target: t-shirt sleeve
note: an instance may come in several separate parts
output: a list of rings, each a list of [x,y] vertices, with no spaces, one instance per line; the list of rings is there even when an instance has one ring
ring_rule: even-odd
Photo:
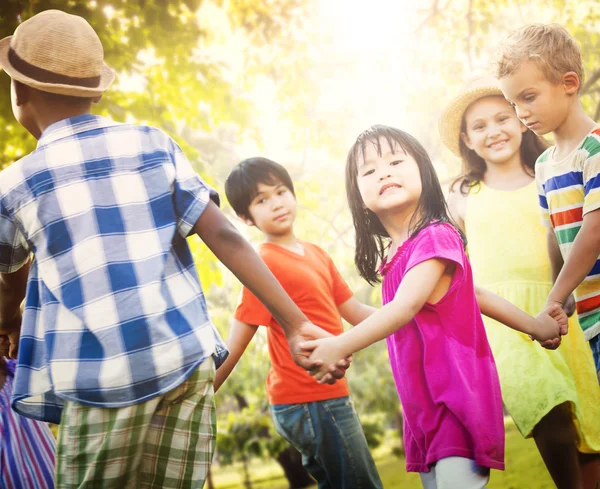
[[[170,138],[170,149],[175,169],[175,177],[173,191],[173,199],[177,221],[177,230],[182,237],[187,237],[208,204],[209,200],[213,200],[218,206],[220,203],[218,193],[199,177],[178,145]]]
[[[268,309],[262,304],[250,290],[243,286],[240,302],[236,309],[234,316],[237,320],[248,324],[268,326],[271,322],[272,316]]]
[[[339,306],[348,300],[353,296],[353,292],[341,276],[334,263],[332,259],[327,255],[327,258],[329,262],[329,268],[332,279],[333,287],[333,295],[336,306]]]
[[[9,213],[3,200],[0,198],[0,273],[12,273],[18,270],[27,263],[30,253],[29,247],[22,233],[15,224]]]
[[[543,184],[544,184],[544,173],[542,167],[543,163],[539,162],[535,166],[535,174],[536,186],[538,195],[538,199],[540,208],[540,216],[541,224],[546,227],[551,228],[552,224],[550,219],[549,208],[547,199]]]
[[[415,237],[405,269],[405,273],[417,265],[431,259],[439,259],[451,261],[458,265],[455,273],[462,275],[464,266],[464,244],[457,231],[449,224],[435,224],[427,227],[419,232],[419,234]]]
[[[583,215],[596,210],[600,207],[600,130],[596,130],[590,135],[584,143],[583,148],[589,154],[584,163],[583,171],[584,189],[584,198]]]

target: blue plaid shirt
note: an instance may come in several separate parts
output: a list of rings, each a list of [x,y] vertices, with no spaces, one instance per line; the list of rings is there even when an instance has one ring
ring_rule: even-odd
[[[36,150],[0,173],[0,272],[12,272],[24,265],[33,252],[34,256],[28,282],[12,405],[20,413],[32,418],[59,423],[63,399],[100,407],[120,407],[145,401],[178,386],[207,358],[214,355],[217,366],[227,357],[227,350],[207,314],[206,303],[186,238],[212,197],[218,199],[215,192],[197,176],[177,144],[160,130],[149,127],[118,124],[98,116],[83,115],[55,123],[44,131]]]

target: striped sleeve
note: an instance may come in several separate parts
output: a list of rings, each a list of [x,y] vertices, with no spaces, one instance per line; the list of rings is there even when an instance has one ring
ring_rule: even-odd
[[[584,164],[583,170],[584,190],[584,198],[583,215],[596,210],[600,208],[600,128],[591,133],[584,143],[582,148],[587,154]]]
[[[550,228],[552,227],[549,211],[548,203],[544,188],[544,174],[542,166],[544,161],[539,159],[535,166],[536,184],[541,215],[541,222],[543,226]]]

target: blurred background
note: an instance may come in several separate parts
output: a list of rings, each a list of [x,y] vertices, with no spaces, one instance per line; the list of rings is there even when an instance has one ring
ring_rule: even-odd
[[[351,218],[346,204],[343,173],[346,153],[358,134],[372,124],[388,124],[408,131],[422,142],[432,157],[442,182],[447,183],[461,171],[457,160],[439,141],[436,122],[445,105],[469,76],[489,70],[498,42],[514,28],[532,22],[560,22],[576,37],[582,48],[587,76],[582,99],[591,117],[600,118],[600,0],[77,0],[2,0],[0,7],[0,36],[12,35],[19,22],[45,9],[56,8],[85,17],[102,38],[107,63],[118,72],[118,79],[95,110],[116,120],[144,123],[163,129],[176,139],[203,178],[222,192],[223,209],[253,243],[258,244],[260,235],[237,220],[224,198],[223,183],[232,167],[244,157],[263,155],[282,163],[290,172],[296,184],[298,203],[297,235],[324,247],[359,298],[374,305],[380,304],[379,290],[370,287],[358,277],[353,264],[354,240]],[[299,455],[276,434],[270,419],[263,385],[269,365],[264,331],[257,336],[227,383],[218,393],[218,447],[208,488],[309,488],[312,483],[302,468]],[[383,343],[357,354],[348,375],[355,404],[375,455],[385,488],[421,488],[418,475],[405,473],[402,445],[402,415],[388,364],[387,351]],[[507,471],[493,473],[489,488],[554,488],[531,439],[524,440],[507,419]],[[241,286],[196,239],[192,243],[212,318],[225,338]],[[0,75],[0,167],[4,167],[34,149],[36,142],[14,120],[10,105],[9,77]]]

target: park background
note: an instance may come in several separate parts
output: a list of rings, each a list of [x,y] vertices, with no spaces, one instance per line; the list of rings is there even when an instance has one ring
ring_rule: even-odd
[[[461,171],[458,160],[440,143],[436,122],[445,105],[469,76],[490,70],[497,43],[515,28],[531,22],[560,22],[576,37],[582,48],[587,75],[582,94],[588,113],[598,121],[600,114],[600,1],[592,0],[29,0],[2,0],[0,7],[0,37],[12,34],[18,23],[43,10],[56,8],[85,17],[102,38],[107,63],[117,71],[118,79],[95,110],[120,121],[145,123],[165,130],[178,141],[201,176],[222,194],[223,209],[255,245],[261,236],[238,221],[224,198],[223,184],[231,168],[243,158],[262,154],[285,165],[295,181],[298,201],[297,235],[326,249],[360,300],[376,305],[380,303],[379,289],[370,287],[359,278],[353,264],[353,227],[345,199],[344,176],[345,154],[357,135],[371,125],[379,123],[402,128],[417,137],[430,153],[442,182],[448,182]],[[218,443],[208,488],[299,488],[311,485],[299,463],[299,455],[276,434],[270,419],[263,383],[269,366],[264,330],[254,340],[233,374],[218,394]],[[400,430],[402,417],[383,342],[355,355],[348,375],[355,404],[375,455],[385,488],[420,488],[418,475],[405,473]],[[506,473],[493,471],[491,489],[540,489],[553,487],[532,440],[524,440],[507,419]],[[240,291],[240,285],[198,240],[191,240],[212,319],[225,338]],[[33,149],[36,143],[15,121],[10,106],[9,77],[0,76],[0,167],[4,167]]]

